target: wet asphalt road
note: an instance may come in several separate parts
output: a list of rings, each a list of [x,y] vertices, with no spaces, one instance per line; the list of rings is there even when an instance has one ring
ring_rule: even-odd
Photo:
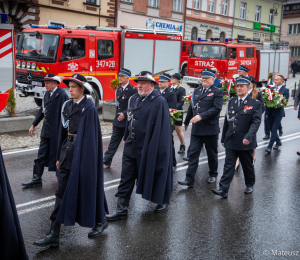
[[[31,244],[42,237],[48,232],[50,224],[49,218],[54,204],[54,195],[57,182],[54,173],[45,171],[43,178],[43,187],[23,190],[21,183],[30,179],[32,175],[33,160],[36,158],[37,150],[11,154],[4,153],[4,159],[18,210],[20,222],[28,254],[30,259],[178,259],[300,259],[300,176],[299,172],[300,158],[295,152],[300,149],[300,121],[296,118],[297,112],[289,108],[282,122],[284,134],[282,138],[283,145],[278,151],[273,150],[269,156],[264,152],[267,142],[263,141],[263,122],[258,133],[258,147],[255,166],[256,174],[256,183],[253,194],[247,195],[243,193],[245,187],[242,169],[236,173],[230,188],[228,199],[221,199],[210,192],[216,185],[207,183],[208,173],[205,150],[202,151],[194,189],[188,189],[177,184],[177,180],[184,180],[187,164],[182,161],[182,155],[177,154],[178,169],[174,174],[174,189],[171,202],[166,212],[159,214],[153,213],[154,204],[142,199],[140,195],[133,194],[130,202],[128,219],[111,223],[101,236],[96,239],[88,239],[87,234],[90,229],[79,227],[61,227],[60,247],[55,249],[39,248]],[[121,144],[110,169],[105,169],[105,188],[110,212],[114,211],[117,199],[115,195],[120,177],[123,144]],[[223,147],[219,144],[219,180],[222,174],[225,154]],[[187,147],[188,146],[191,126],[185,134]],[[104,140],[104,152],[107,148],[109,139]],[[175,135],[176,151],[179,147],[177,136]],[[223,119],[219,125],[223,127]]]

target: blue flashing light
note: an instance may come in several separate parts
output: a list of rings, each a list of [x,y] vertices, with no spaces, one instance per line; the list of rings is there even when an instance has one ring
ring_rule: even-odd
[[[201,41],[201,39],[202,38],[198,37],[198,41]]]
[[[49,25],[51,26],[43,25],[32,25],[31,23],[30,27],[33,28],[49,29],[62,29],[62,26],[58,25],[60,26]]]
[[[228,38],[225,38],[225,42],[228,43],[229,42]]]

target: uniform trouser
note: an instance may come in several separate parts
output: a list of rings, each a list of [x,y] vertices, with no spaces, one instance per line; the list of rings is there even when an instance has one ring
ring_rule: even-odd
[[[174,137],[172,133],[172,146],[173,160],[173,167],[176,167],[177,163],[176,158],[175,148],[174,143]]]
[[[70,169],[66,169],[62,167],[61,166],[57,173],[58,183],[57,188],[55,194],[56,197],[54,209],[50,217],[51,220],[56,220],[57,215],[66,189],[70,174]]]
[[[188,168],[186,174],[186,180],[192,183],[193,183],[195,179],[195,175],[198,167],[200,153],[203,145],[204,143],[207,152],[209,169],[209,173],[210,177],[216,177],[218,174],[217,169],[218,171],[218,146],[217,141],[218,135],[204,136],[199,136],[191,134],[190,149],[190,155],[188,163]]]
[[[43,166],[48,166],[49,162],[50,144],[50,138],[47,138],[41,137],[38,153],[38,155],[37,159],[34,160],[35,164],[37,164]]]
[[[265,135],[266,135],[270,136],[270,132],[271,132],[268,121],[268,117],[266,117],[266,113],[265,112],[264,119],[264,127]],[[280,121],[280,124],[278,128],[278,130],[282,130],[282,126]]]
[[[123,153],[122,166],[121,179],[120,183],[118,187],[118,191],[116,195],[118,197],[124,198],[129,200],[131,196],[134,187],[138,176],[138,172],[137,161],[135,158],[132,158],[124,154]]]
[[[235,170],[235,166],[237,158],[239,158],[243,169],[244,174],[245,184],[248,188],[248,186],[253,186],[255,183],[255,177],[253,161],[253,150],[234,150],[226,149],[226,154],[224,167],[223,174],[220,180],[219,184],[219,188],[223,190],[224,192],[228,192],[230,185],[231,182],[233,178]]]
[[[268,148],[272,149],[274,142],[278,143],[276,144],[281,144],[281,141],[278,134],[277,130],[281,124],[282,117],[280,116],[276,116],[269,115],[268,118],[269,127],[271,131],[271,135],[270,140],[268,145]]]
[[[297,72],[297,70],[293,70],[293,77],[295,77],[295,75]]]
[[[124,126],[124,128],[113,126],[113,132],[111,138],[111,140],[109,144],[108,149],[105,153],[104,156],[104,161],[108,163],[112,163],[111,162],[124,136],[125,128]]]

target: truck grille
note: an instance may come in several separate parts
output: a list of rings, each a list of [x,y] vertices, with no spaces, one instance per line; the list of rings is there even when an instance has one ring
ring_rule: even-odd
[[[31,73],[31,78],[30,80],[30,76],[28,80],[28,73],[16,72],[16,79],[17,79],[19,83],[31,84],[31,81],[33,81],[42,82],[40,81],[45,78],[43,77],[45,76],[35,75]]]

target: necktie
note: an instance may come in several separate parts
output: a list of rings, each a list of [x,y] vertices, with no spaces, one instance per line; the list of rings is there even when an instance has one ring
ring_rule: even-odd
[[[243,100],[241,98],[239,101],[239,107],[243,102]]]
[[[140,104],[145,97],[141,96],[139,99],[138,104],[139,106]]]
[[[72,108],[73,111],[77,106],[77,103],[74,102]]]
[[[207,91],[205,90],[207,89],[203,88],[201,96],[202,95]]]
[[[278,91],[278,86],[275,87],[276,91]]]

